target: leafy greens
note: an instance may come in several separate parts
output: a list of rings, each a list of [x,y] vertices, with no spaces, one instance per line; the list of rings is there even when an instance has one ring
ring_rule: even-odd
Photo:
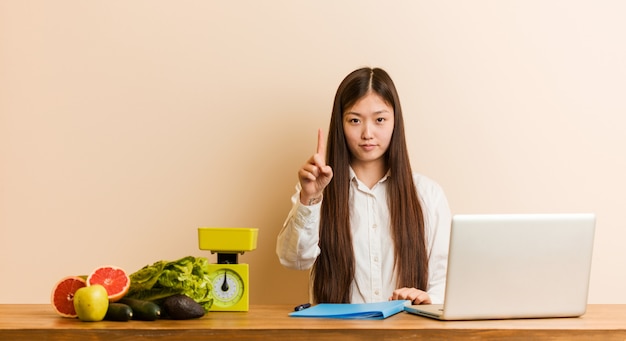
[[[188,256],[175,261],[158,261],[151,265],[147,265],[129,276],[131,280],[129,291],[126,296],[128,297],[152,301],[157,301],[176,294],[183,294],[191,298],[198,303],[208,312],[213,302],[211,293],[212,285],[209,279],[208,264],[208,260],[203,257],[198,257]]]

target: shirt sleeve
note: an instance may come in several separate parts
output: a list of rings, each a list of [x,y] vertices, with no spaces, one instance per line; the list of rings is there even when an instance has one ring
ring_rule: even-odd
[[[433,304],[439,304],[443,303],[445,293],[447,265],[451,224],[451,214],[447,199],[442,188],[435,182],[425,177],[420,176],[416,183],[425,214],[425,229],[427,246],[429,271],[427,291]]]
[[[299,184],[296,187],[296,193],[291,197],[292,207],[277,238],[276,251],[278,257],[282,265],[290,269],[303,270],[310,269],[313,265],[320,252],[319,245],[319,226],[321,202],[310,206],[302,205],[299,199],[301,188]]]

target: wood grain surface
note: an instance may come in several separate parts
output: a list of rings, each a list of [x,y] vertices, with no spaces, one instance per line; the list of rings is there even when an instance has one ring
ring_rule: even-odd
[[[431,340],[440,339],[453,340],[498,339],[517,340],[539,339],[560,340],[626,340],[626,305],[589,305],[586,314],[579,318],[533,319],[442,322],[402,312],[384,320],[347,320],[308,318],[292,318],[287,315],[294,307],[283,305],[253,305],[248,312],[210,312],[201,319],[179,321],[171,320],[115,322],[110,321],[92,322],[82,322],[77,319],[59,317],[49,305],[19,305],[5,304],[0,306],[0,340],[143,340],[305,340],[319,339],[340,340]]]

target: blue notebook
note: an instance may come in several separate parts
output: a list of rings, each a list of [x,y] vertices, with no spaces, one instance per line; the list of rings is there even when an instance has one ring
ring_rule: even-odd
[[[407,300],[396,300],[391,301],[372,303],[353,304],[337,303],[322,303],[303,310],[289,313],[289,317],[307,317],[326,318],[349,319],[384,319],[400,312],[404,310],[404,306],[411,303]]]

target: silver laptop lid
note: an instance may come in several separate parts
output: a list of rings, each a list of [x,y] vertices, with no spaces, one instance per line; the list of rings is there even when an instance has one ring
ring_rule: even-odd
[[[586,311],[595,224],[595,214],[514,214],[510,215],[457,215],[453,217],[444,312],[444,319],[469,319],[555,317],[581,316]]]

